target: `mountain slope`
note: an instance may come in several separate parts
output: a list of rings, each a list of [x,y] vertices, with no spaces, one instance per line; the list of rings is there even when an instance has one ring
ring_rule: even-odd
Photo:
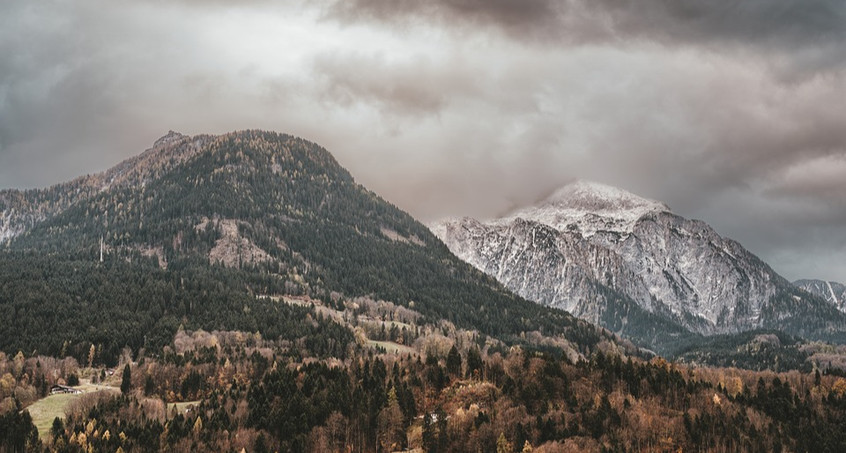
[[[103,191],[119,187],[136,187],[141,186],[185,161],[202,150],[203,144],[212,138],[208,136],[199,136],[192,139],[176,132],[171,131],[156,141],[153,147],[139,155],[129,159],[104,172],[80,177],[66,183],[58,184],[48,188],[23,191],[11,189],[0,191],[0,244],[32,228],[37,224],[63,211],[78,201],[90,198]]]
[[[804,279],[793,282],[794,286],[798,287],[827,301],[835,306],[841,311],[846,312],[846,285],[837,282],[811,279]]]
[[[519,341],[522,334],[539,330],[547,335],[563,335],[572,342],[589,347],[609,336],[559,310],[543,309],[510,293],[498,283],[459,260],[422,224],[356,183],[325,149],[299,138],[263,131],[246,131],[216,136],[189,137],[173,133],[158,141],[153,148],[107,172],[40,191],[4,192],[4,199],[18,200],[13,208],[7,201],[3,213],[7,219],[34,219],[33,223],[12,220],[14,238],[6,241],[4,258],[25,266],[44,257],[83,269],[98,261],[103,237],[105,264],[119,270],[113,278],[176,278],[180,287],[194,275],[219,274],[205,279],[199,294],[216,290],[215,279],[240,287],[239,294],[303,294],[328,301],[335,292],[347,297],[367,296],[414,308],[432,323],[441,319],[510,341]],[[188,306],[177,312],[190,324],[198,322]],[[11,293],[4,306],[20,306],[24,297]],[[219,318],[200,325],[224,328]],[[5,351],[15,347],[14,338],[6,336]],[[81,299],[92,288],[82,287],[74,295]],[[69,331],[54,320],[49,325],[64,332]],[[140,305],[155,303],[145,299]],[[136,335],[131,344],[140,343]]]
[[[734,241],[721,237],[704,222],[685,219],[670,212],[666,205],[603,185],[580,181],[564,187],[539,204],[521,209],[509,216],[485,222],[468,219],[449,219],[431,225],[432,229],[458,256],[497,279],[520,295],[543,304],[563,308],[577,315],[611,328],[599,315],[618,303],[597,292],[598,287],[608,288],[626,297],[642,310],[697,334],[733,333],[762,327],[783,329],[796,334],[824,336],[844,327],[844,317],[815,298],[799,292],[763,262]],[[624,334],[636,339],[653,322],[644,320],[644,325],[630,325]]]
[[[644,300],[654,302],[646,287],[616,254],[604,248],[581,242],[579,236],[560,232],[549,226],[517,217],[513,221],[487,225],[469,217],[440,223],[432,227],[436,235],[445,239],[454,253],[482,271],[494,277],[512,290],[530,299],[563,309],[589,321],[632,339],[640,344],[653,346],[668,343],[686,342],[692,336],[664,307],[648,310],[635,300]],[[621,281],[638,282],[627,287],[628,294],[619,291]],[[660,346],[657,351],[664,352]]]

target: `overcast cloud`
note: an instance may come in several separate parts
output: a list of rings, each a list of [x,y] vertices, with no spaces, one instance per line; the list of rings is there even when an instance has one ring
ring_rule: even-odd
[[[325,145],[363,184],[425,221],[448,215],[494,216],[541,197],[574,178],[594,179],[667,202],[677,213],[707,221],[723,234],[738,240],[788,278],[814,277],[846,281],[846,4],[838,0],[754,0],[723,2],[692,0],[399,0],[247,1],[11,0],[0,7],[0,188],[45,186],[104,169],[142,151],[171,129],[192,135],[258,127],[296,134]]]

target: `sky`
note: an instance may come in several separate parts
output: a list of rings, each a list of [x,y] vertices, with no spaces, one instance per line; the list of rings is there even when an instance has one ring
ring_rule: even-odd
[[[737,240],[787,278],[820,278],[846,282],[846,2],[839,0],[341,0],[283,1],[255,0],[8,0],[0,5],[0,189],[42,187],[106,169],[144,150],[171,129],[189,135],[258,128],[294,134],[326,146],[360,183],[424,221],[459,215],[490,218],[534,202],[574,179],[595,180],[665,202],[678,214],[707,221],[721,234]]]

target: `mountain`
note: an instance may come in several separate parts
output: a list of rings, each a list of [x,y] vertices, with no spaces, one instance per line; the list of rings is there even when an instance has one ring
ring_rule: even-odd
[[[31,229],[43,221],[66,209],[78,201],[89,198],[113,188],[126,187],[141,187],[178,165],[202,150],[205,143],[212,138],[208,136],[199,136],[194,139],[172,131],[155,142],[153,147],[138,156],[128,159],[113,168],[101,173],[79,177],[69,182],[55,185],[49,188],[23,191],[11,189],[0,191],[0,244],[9,240]]]
[[[681,363],[641,354],[627,342],[565,312],[525,300],[454,255],[426,227],[355,182],[324,148],[296,137],[261,131],[244,131],[215,136],[167,135],[146,152],[105,172],[42,189],[0,193],[4,236],[0,249],[0,451],[305,451],[328,452],[421,451],[637,451],[659,445],[661,450],[845,451],[846,381],[842,377],[844,347],[808,343],[773,330],[708,338],[700,348],[684,348]],[[684,345],[695,337],[657,297],[647,309],[636,298],[653,298],[650,285],[623,282],[638,277],[623,254],[537,221],[513,218],[490,236],[513,247],[498,257],[528,266],[557,266],[575,287],[572,297],[590,293],[579,306],[610,328],[651,341]],[[604,222],[632,237],[641,233],[641,219],[620,211],[643,211],[642,218],[665,212],[661,206],[602,195],[581,201],[581,209],[605,209],[605,219],[587,218],[578,227],[594,238],[607,234]],[[732,369],[696,369],[695,363],[800,370],[782,374]],[[83,380],[87,394],[49,395]],[[64,419],[43,408],[63,402],[71,409]],[[815,297],[795,287],[794,308]],[[466,221],[478,232],[487,225]],[[819,298],[819,306],[838,311]]]
[[[181,324],[187,329],[236,329],[293,339],[279,325],[310,316],[271,302],[278,296],[302,296],[333,303],[360,297],[388,301],[420,314],[418,325],[446,322],[509,342],[525,342],[527,333],[563,338],[577,348],[589,348],[612,337],[559,310],[542,308],[511,293],[495,281],[455,257],[424,225],[355,182],[352,176],[323,148],[306,140],[273,132],[244,131],[215,136],[186,136],[171,131],[145,152],[105,172],[44,189],[0,192],[0,209],[4,239],[0,246],[0,267],[5,289],[0,295],[0,315],[18,322],[0,327],[0,350],[35,350],[57,354],[63,349],[87,350],[87,345],[100,344],[113,358],[124,345],[134,348],[167,344]]]
[[[827,301],[835,306],[841,311],[846,312],[846,285],[837,282],[811,279],[802,279],[792,283],[796,286]]]
[[[578,181],[558,190],[545,200],[498,219],[483,221],[468,218],[448,219],[430,225],[431,230],[459,257],[495,278],[522,296],[548,306],[558,307],[660,350],[679,345],[671,344],[689,336],[734,333],[760,328],[770,328],[810,337],[827,337],[846,326],[846,318],[819,299],[797,290],[762,261],[735,241],[722,237],[703,221],[686,219],[673,213],[665,204],[639,197],[623,190],[592,182]],[[653,335],[668,328],[675,334],[659,336]]]

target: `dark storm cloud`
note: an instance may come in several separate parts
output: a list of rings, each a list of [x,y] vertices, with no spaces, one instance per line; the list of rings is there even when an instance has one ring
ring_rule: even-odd
[[[131,41],[122,41],[131,31],[109,21],[109,9],[98,10],[95,4],[83,2],[71,5],[64,2],[6,2],[0,17],[0,69],[0,187],[33,187],[102,169],[115,161],[107,157],[117,149],[143,134],[144,126],[133,122],[132,99],[140,93],[126,93],[127,74],[138,69],[127,66],[126,56],[136,51],[130,47]]]
[[[687,42],[708,42],[733,40],[791,47],[809,44],[840,43],[846,36],[846,4],[838,0],[749,0],[743,1],[657,0],[436,0],[423,2],[412,0],[346,0],[333,3],[331,13],[337,18],[349,21],[372,20],[403,23],[410,20],[439,21],[458,26],[472,24],[498,27],[514,37],[575,40],[645,38],[676,45],[679,40]]]
[[[461,34],[471,26],[502,30],[509,37],[524,41],[551,44],[611,43],[617,45],[637,45],[645,40],[669,46],[692,45],[718,50],[746,51],[755,56],[761,52],[781,54],[782,58],[769,61],[785,79],[799,78],[841,66],[846,60],[846,3],[839,0],[735,0],[726,2],[693,0],[441,0],[426,1],[405,0],[339,0],[331,3],[328,15],[343,22],[351,23],[372,21],[403,25],[414,23],[440,23]]]
[[[480,0],[454,1],[448,0],[425,2],[410,0],[356,0],[354,1],[339,1],[332,6],[332,15],[340,19],[353,21],[374,19],[380,21],[404,23],[412,19],[434,20],[459,24],[468,23],[479,25],[496,25],[515,35],[541,36],[552,33],[558,24],[561,10],[557,3],[544,0]]]

